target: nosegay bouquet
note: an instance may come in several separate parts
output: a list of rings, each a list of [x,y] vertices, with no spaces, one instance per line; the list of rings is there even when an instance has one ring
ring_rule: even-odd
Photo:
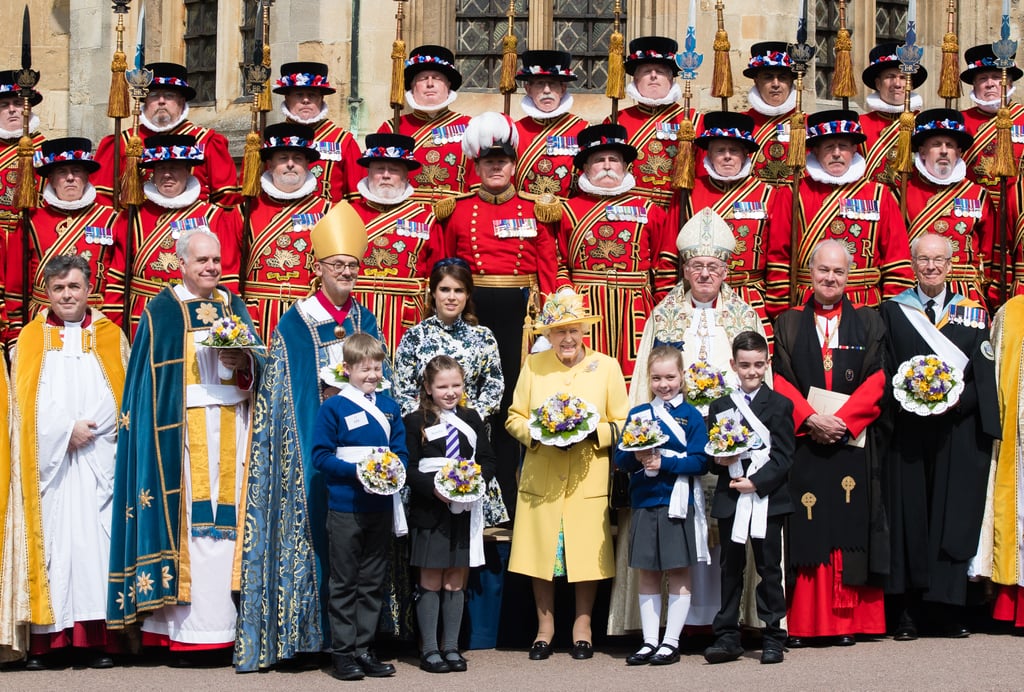
[[[533,410],[529,423],[531,437],[546,445],[566,447],[582,440],[595,430],[599,419],[599,414],[595,408],[578,397],[565,393],[558,393],[549,398],[538,408]]]
[[[474,461],[462,458],[448,460],[443,467],[436,472],[434,479],[434,486],[438,493],[452,502],[465,503],[473,502],[483,497],[486,491],[486,487],[480,465]]]
[[[215,320],[209,330],[209,336],[201,342],[202,345],[213,348],[265,348],[244,321],[238,315],[229,315]]]
[[[378,495],[393,495],[404,487],[406,480],[406,470],[398,456],[386,448],[376,448],[364,459],[357,464],[357,474],[360,481],[367,492]]]
[[[695,361],[686,370],[684,374],[685,396],[688,403],[697,406],[704,406],[729,393],[730,389],[726,385],[724,374],[704,361]]]
[[[964,388],[964,374],[957,368],[947,363],[934,353],[914,357],[900,365],[892,379],[895,397],[906,411],[922,416],[937,415],[956,405]]]

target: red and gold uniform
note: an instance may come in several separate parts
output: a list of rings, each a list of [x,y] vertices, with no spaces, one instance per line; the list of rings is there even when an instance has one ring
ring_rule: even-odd
[[[219,238],[221,247],[222,278],[220,283],[231,292],[237,293],[240,258],[242,223],[241,214],[236,209],[225,209],[199,199],[188,205],[177,209],[169,209],[148,200],[139,208],[137,221],[131,224],[132,261],[129,309],[132,336],[146,304],[166,286],[181,283],[180,261],[175,252],[175,245],[178,235],[190,228],[205,226]],[[126,264],[124,246],[114,246],[123,248],[113,256],[113,268],[108,274],[106,305],[120,305],[124,304],[125,274],[123,268]],[[123,319],[120,310],[111,318]]]
[[[359,197],[351,204],[366,226],[368,244],[359,280],[353,294],[354,298],[375,316],[383,341],[388,344],[397,345],[408,328],[420,322],[423,316],[429,275],[434,263],[445,256],[442,231],[430,206],[410,198],[395,205],[384,205]]]
[[[601,196],[583,193],[563,204],[563,213],[556,237],[560,259],[557,276],[559,288],[569,286],[588,298],[591,311],[603,315],[603,320],[590,328],[593,349],[617,359],[628,382],[632,374],[644,326],[654,306],[676,284],[677,258],[675,243],[676,231],[668,224],[668,214],[651,199],[629,192],[613,196]]]
[[[30,320],[50,303],[43,278],[43,268],[53,257],[77,254],[82,256],[90,263],[92,290],[88,299],[90,306],[102,311],[109,316],[120,313],[121,305],[104,305],[104,299],[109,277],[115,271],[124,271],[114,265],[116,255],[124,255],[122,246],[126,232],[126,217],[105,204],[96,202],[84,208],[67,212],[47,203],[30,213],[29,254],[28,268],[31,279],[28,313]],[[22,326],[23,274],[22,230],[21,225],[10,238],[6,263],[6,304],[10,321],[7,336],[8,343],[16,339]]]
[[[789,306],[789,277],[791,269],[791,257],[795,254],[798,288],[797,300],[800,305],[805,301],[811,287],[808,265],[810,254],[818,242],[832,238],[843,243],[853,256],[854,262],[849,274],[846,295],[855,305],[878,306],[884,298],[891,297],[914,285],[907,234],[896,199],[886,185],[863,179],[842,185],[831,185],[807,178],[800,185],[798,245],[791,250],[792,188],[782,187],[776,190],[771,208],[767,246],[767,306],[769,316],[774,317]]]
[[[187,120],[169,130],[156,133],[141,125],[138,130],[143,142],[153,135],[185,135],[194,137],[198,146],[203,147],[203,162],[193,167],[192,174],[199,180],[201,188],[200,199],[225,207],[234,207],[240,200],[236,166],[229,152],[227,139],[215,130],[199,126]],[[108,203],[112,200],[114,175],[114,135],[109,135],[101,139],[94,158],[102,167],[91,177],[100,196]],[[125,151],[129,139],[135,131],[132,127],[122,132],[118,146],[120,167],[116,174],[120,177],[123,173],[126,158]]]
[[[754,139],[758,145],[758,150],[753,156],[751,175],[767,183],[774,185],[789,184],[792,179],[792,168],[786,164],[789,146],[789,123],[792,113],[773,116],[766,116],[752,108],[744,113],[754,119],[755,124],[753,133]]]
[[[350,198],[356,193],[356,185],[364,174],[364,170],[355,163],[361,152],[357,141],[351,133],[329,119],[325,119],[314,125],[314,147],[320,154],[319,160],[310,165],[309,170],[317,178],[319,195],[331,203]]]
[[[422,167],[408,178],[416,191],[413,198],[430,203],[468,191],[479,183],[473,163],[465,158],[462,148],[462,135],[471,117],[445,109],[435,113],[414,111],[401,117],[397,133],[412,137],[417,142],[413,154]],[[394,133],[393,120],[386,120],[377,131],[383,133]]]
[[[331,203],[318,194],[311,194],[297,200],[282,200],[271,197],[264,190],[255,201],[250,216],[251,237],[247,265],[244,269],[246,275],[244,298],[253,321],[263,342],[268,344],[279,319],[295,301],[308,296],[314,279],[313,265],[315,261],[311,251],[310,230],[329,209]]]
[[[967,166],[967,176],[973,181],[982,185],[988,189],[994,205],[998,208],[1000,200],[1000,188],[999,179],[988,175],[988,171],[994,159],[996,142],[996,115],[985,111],[978,107],[962,110],[966,130],[974,136],[974,144],[961,154]],[[1011,135],[1013,143],[1014,159],[1018,165],[1024,155],[1024,106],[1011,102],[1010,113],[1013,124]],[[1008,191],[1014,194],[1010,204],[1010,218],[1012,224],[1019,209],[1019,199],[1015,191],[1017,176],[1008,179]]]
[[[889,113],[873,110],[860,116],[860,123],[867,140],[862,146],[867,164],[866,178],[891,186],[897,185],[896,171],[894,167],[897,150],[897,143],[899,131],[899,113]]]
[[[563,198],[568,197],[574,177],[573,157],[578,149],[577,136],[589,123],[570,112],[554,118],[543,120],[527,116],[515,122],[519,134],[518,159],[515,183],[517,188],[533,195],[549,193]]]
[[[14,206],[19,170],[18,145],[19,137],[11,139],[0,139],[0,236],[6,237],[9,233],[13,232],[20,219],[19,210]],[[36,132],[33,136],[33,143],[37,150],[46,137]],[[43,181],[38,180],[37,187],[41,192]]]
[[[910,241],[926,233],[934,233],[950,239],[953,247],[952,264],[948,276],[951,290],[983,305],[988,304],[984,285],[996,278],[992,272],[994,229],[996,218],[994,208],[985,189],[968,179],[946,186],[941,186],[925,179],[918,172],[908,179],[906,206],[909,223],[908,234]],[[998,286],[992,283],[987,296],[994,301],[998,294]]]

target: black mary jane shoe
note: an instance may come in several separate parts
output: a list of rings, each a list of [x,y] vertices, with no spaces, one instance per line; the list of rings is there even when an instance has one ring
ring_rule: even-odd
[[[645,665],[649,663],[651,658],[655,653],[658,647],[645,642],[638,650],[626,658],[626,665],[633,666]]]
[[[452,670],[448,662],[442,656],[440,651],[433,650],[422,654],[419,667],[422,670],[429,673],[448,673]],[[434,657],[438,660],[429,660]]]
[[[593,648],[592,643],[583,640],[579,640],[574,643],[572,648],[571,655],[574,660],[582,660],[591,659],[593,656]]]
[[[549,658],[552,652],[552,648],[550,642],[539,640],[534,642],[529,651],[529,660],[545,660]]]
[[[674,664],[678,662],[680,658],[677,646],[670,645],[662,643],[659,647],[659,651],[663,649],[670,651],[666,654],[660,653],[655,653],[650,659],[649,663],[653,666]]]
[[[441,653],[444,660],[448,665],[452,672],[465,672],[467,669],[467,661],[458,650],[447,650]]]

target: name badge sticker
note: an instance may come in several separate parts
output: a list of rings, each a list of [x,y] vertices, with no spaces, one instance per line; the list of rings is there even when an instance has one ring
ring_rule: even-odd
[[[368,421],[367,414],[363,411],[359,411],[359,412],[346,416],[344,420],[347,428],[350,430],[356,429],[367,425]]]
[[[433,441],[445,437],[447,433],[446,426],[443,422],[438,424],[424,428],[424,435],[428,441]]]

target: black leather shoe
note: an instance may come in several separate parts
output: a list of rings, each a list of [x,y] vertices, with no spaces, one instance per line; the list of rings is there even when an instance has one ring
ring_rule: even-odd
[[[660,644],[658,651],[664,650],[668,650],[670,653],[656,653],[651,656],[649,663],[652,666],[667,665],[678,663],[680,656],[678,652],[678,647],[666,644]]]
[[[626,665],[631,666],[635,666],[648,664],[658,647],[645,642],[638,650],[626,658]]]
[[[716,664],[734,661],[739,659],[744,654],[744,649],[733,642],[725,639],[719,639],[711,646],[706,649],[703,654],[706,661],[711,664]]]
[[[552,652],[550,642],[539,640],[533,643],[529,652],[529,660],[545,660],[549,658]]]
[[[447,650],[443,652],[443,657],[452,672],[465,672],[467,669],[467,661],[458,650]]]
[[[593,656],[593,648],[592,643],[583,640],[579,640],[574,643],[572,648],[571,655],[573,659],[582,660],[591,659]]]
[[[786,647],[792,649],[804,648],[808,646],[808,644],[806,640],[800,637],[791,636],[787,638]]]
[[[350,681],[362,680],[365,676],[363,669],[351,655],[335,655],[333,658],[333,666],[331,672],[332,676],[339,680]]]
[[[766,648],[761,651],[760,664],[774,664],[783,662],[784,658],[784,654],[782,650],[777,648]]]
[[[968,628],[958,623],[954,623],[947,626],[944,631],[944,636],[948,638],[966,638],[970,636],[970,632]]]
[[[835,646],[852,646],[856,644],[856,638],[852,635],[842,635],[837,637],[834,643]]]
[[[96,669],[108,669],[114,667],[114,662],[112,657],[103,653],[99,653],[90,659],[88,659],[86,664],[89,668]]]
[[[912,641],[918,639],[918,633],[915,627],[909,626],[902,626],[897,629],[894,634],[893,641]]]
[[[28,671],[42,671],[47,669],[45,664],[42,658],[37,656],[30,656],[26,659],[24,669]]]
[[[438,650],[424,652],[421,656],[420,669],[430,673],[449,673],[452,669],[447,661],[443,658]]]
[[[381,663],[371,651],[368,651],[363,654],[355,658],[356,663],[360,666],[367,677],[387,677],[395,674],[396,670],[395,666],[389,663]]]

